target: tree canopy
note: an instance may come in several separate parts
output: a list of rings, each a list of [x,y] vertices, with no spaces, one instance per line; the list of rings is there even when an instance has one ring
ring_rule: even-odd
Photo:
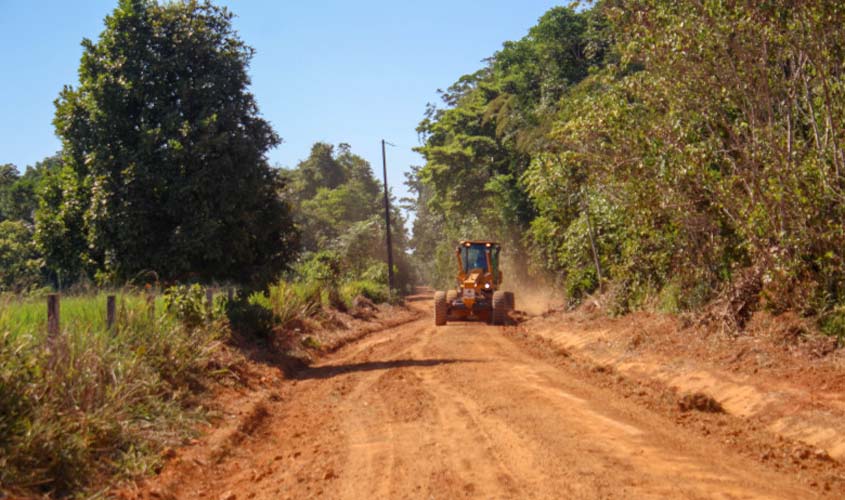
[[[290,260],[297,247],[289,206],[280,196],[284,184],[279,172],[269,167],[265,153],[281,141],[268,122],[261,118],[249,85],[247,68],[254,51],[239,39],[231,25],[231,12],[207,2],[191,1],[160,4],[151,0],[121,0],[114,12],[105,19],[105,29],[96,42],[84,39],[78,86],[65,88],[56,101],[55,128],[63,143],[62,168],[45,183],[35,235],[49,265],[67,275],[97,272],[101,278],[123,280],[151,271],[163,279],[214,279],[256,283],[273,276]]]
[[[289,190],[295,207],[296,219],[302,234],[302,249],[306,256],[322,255],[318,258],[332,260],[338,273],[350,279],[363,278],[386,284],[387,276],[383,191],[383,184],[374,177],[370,164],[352,151],[350,145],[343,143],[337,146],[318,142],[313,145],[310,155],[289,172],[291,180]],[[395,270],[398,274],[398,287],[405,288],[412,283],[412,270],[406,254],[408,238],[403,217],[394,206],[391,216],[391,228],[393,237]]]

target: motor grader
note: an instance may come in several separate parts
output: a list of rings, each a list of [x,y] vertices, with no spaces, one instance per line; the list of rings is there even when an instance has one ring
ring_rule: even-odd
[[[500,245],[492,241],[478,241],[466,240],[459,242],[455,252],[457,260],[458,270],[455,289],[436,292],[434,298],[435,325],[440,326],[446,324],[448,320],[483,320],[497,325],[505,323],[508,312],[514,309],[514,293],[499,290],[504,276],[499,268]]]

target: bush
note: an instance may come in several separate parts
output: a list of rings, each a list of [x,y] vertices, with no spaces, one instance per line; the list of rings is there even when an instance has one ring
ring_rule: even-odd
[[[239,333],[248,336],[260,338],[268,338],[275,325],[274,316],[272,311],[269,306],[269,301],[256,299],[257,300],[242,300],[236,301],[228,305],[227,314],[232,328]],[[258,302],[266,302],[266,305]]]
[[[23,221],[7,221],[0,221],[0,291],[10,291],[18,293],[37,287],[41,282],[41,269],[44,263],[38,256],[32,241],[32,232]]]
[[[200,284],[188,285],[180,285],[168,288],[164,293],[164,302],[166,309],[181,321],[190,327],[195,327],[203,323],[207,315],[205,303],[205,294]]]
[[[819,320],[819,324],[821,331],[827,335],[837,338],[838,345],[841,346],[845,343],[845,306],[840,305],[833,308],[833,310],[828,313],[821,316]]]
[[[324,291],[320,282],[289,282],[282,280],[271,286],[267,292],[255,292],[249,296],[244,304],[231,307],[230,320],[242,324],[246,323],[247,330],[270,332],[275,324],[283,327],[293,320],[315,316],[320,312],[324,301]]]
[[[388,301],[389,297],[389,291],[386,285],[367,280],[358,280],[346,283],[341,286],[340,295],[348,306],[351,307],[353,299],[360,295],[365,297],[376,303],[383,303]]]
[[[336,282],[341,278],[341,261],[340,257],[336,252],[328,251],[321,251],[309,255],[308,257],[297,264],[294,269],[295,275],[303,282],[315,283]]]

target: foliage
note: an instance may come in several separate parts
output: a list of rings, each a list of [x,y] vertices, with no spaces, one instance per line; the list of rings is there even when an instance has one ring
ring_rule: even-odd
[[[205,290],[198,284],[191,285],[178,285],[167,288],[163,295],[163,302],[167,311],[190,328],[196,328],[209,319],[218,319],[222,313],[219,302],[211,304],[208,303]]]
[[[368,162],[353,153],[349,144],[341,144],[337,147],[317,142],[312,148],[310,156],[288,173],[291,179],[289,191],[295,204],[296,220],[301,228],[303,257],[294,267],[294,275],[306,281],[316,279],[326,284],[331,283],[326,289],[333,293],[341,281],[360,278],[378,263],[386,261],[383,192],[383,184],[376,179]],[[408,239],[404,219],[394,205],[391,218],[394,263],[398,289],[407,290],[412,282],[411,265],[406,254]]]
[[[19,293],[30,289],[38,285],[41,280],[41,262],[32,243],[32,230],[22,221],[5,220],[0,222],[0,292],[9,291]]]
[[[12,164],[0,165],[0,220],[20,220],[30,224],[34,223],[34,214],[38,206],[37,189],[43,177],[60,166],[60,159],[57,155],[46,158],[32,166],[27,167],[23,174],[19,175],[17,170]]]
[[[537,216],[537,208],[530,198],[523,176],[532,159],[532,153],[547,148],[545,135],[560,99],[567,89],[587,76],[590,68],[604,57],[604,44],[594,41],[599,22],[590,10],[580,14],[570,7],[556,7],[547,12],[522,40],[506,43],[489,61],[487,66],[475,73],[463,76],[441,96],[446,107],[441,109],[430,105],[418,129],[425,142],[418,150],[427,163],[415,171],[409,186],[417,195],[417,217],[415,221],[415,242],[429,242],[414,248],[421,261],[437,261],[429,278],[439,285],[450,282],[454,273],[447,261],[452,259],[450,249],[461,238],[498,239],[514,258],[510,276],[524,275],[527,269],[522,235]]]
[[[364,279],[360,280],[352,281],[343,284],[340,290],[341,296],[350,309],[353,302],[356,297],[361,296],[365,297],[375,303],[383,303],[389,300],[388,290],[383,281],[379,282]]]
[[[142,271],[155,271],[163,280],[216,279],[259,285],[272,279],[292,257],[297,245],[288,206],[279,196],[284,180],[267,165],[266,152],[281,141],[267,122],[259,116],[246,71],[254,51],[240,40],[231,25],[231,13],[206,1],[159,3],[149,0],[122,0],[105,22],[105,29],[96,42],[84,39],[78,88],[65,87],[56,102],[55,128],[63,143],[62,168],[45,183],[37,217],[36,236],[48,264],[67,277],[97,273],[103,279],[127,280]]]
[[[255,292],[248,296],[245,301],[235,304],[229,317],[238,331],[262,337],[268,336],[275,327],[287,328],[294,322],[314,317],[322,312],[324,290],[319,281],[291,282],[281,280],[269,287],[268,292]]]
[[[672,311],[699,307],[735,286],[734,281],[748,267],[763,275],[762,300],[774,311],[792,309],[830,319],[845,301],[843,198],[845,158],[842,151],[845,90],[842,71],[845,53],[840,47],[845,11],[838,3],[663,2],[655,0],[599,1],[581,10],[553,8],[518,42],[506,42],[480,71],[460,78],[443,96],[445,108],[430,107],[419,127],[426,164],[415,170],[408,186],[416,193],[415,248],[421,261],[436,261],[429,271],[436,282],[448,275],[449,244],[480,229],[527,245],[534,268],[552,273],[574,300],[602,286],[612,293],[616,312],[656,303]],[[591,224],[596,243],[596,256],[589,239]],[[598,283],[597,259],[606,283]]]

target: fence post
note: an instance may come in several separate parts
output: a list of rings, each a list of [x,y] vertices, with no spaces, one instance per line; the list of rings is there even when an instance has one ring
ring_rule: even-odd
[[[48,294],[47,299],[48,333],[49,337],[55,337],[59,335],[60,327],[60,301],[59,294]]]
[[[155,319],[155,296],[154,292],[149,292],[146,297],[146,302],[150,321]]]
[[[107,329],[111,331],[114,327],[115,323],[116,310],[116,299],[115,295],[107,295],[106,314],[106,321]]]
[[[229,303],[233,302],[234,296],[234,289],[230,287],[227,291],[227,298]]]

